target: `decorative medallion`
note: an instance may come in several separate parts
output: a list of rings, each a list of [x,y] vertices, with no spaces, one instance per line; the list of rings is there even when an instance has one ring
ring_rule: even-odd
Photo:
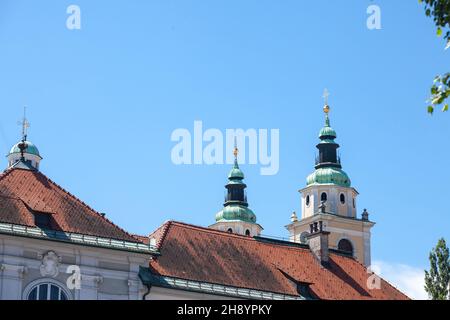
[[[40,268],[40,272],[43,277],[52,277],[54,278],[58,276],[59,272],[59,268],[61,260],[61,256],[60,258],[55,252],[51,251],[50,251],[43,255],[42,258],[42,262]]]

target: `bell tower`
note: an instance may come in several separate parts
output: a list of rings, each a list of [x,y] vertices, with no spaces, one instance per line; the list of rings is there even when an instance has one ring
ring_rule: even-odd
[[[225,185],[226,191],[225,201],[223,209],[216,214],[216,223],[215,223],[209,227],[213,229],[249,236],[259,236],[263,229],[256,221],[256,216],[252,210],[248,207],[247,196],[245,190],[247,186],[243,181],[245,176],[239,167],[237,158],[239,151],[235,142],[234,155],[235,156],[234,165],[228,176],[228,182],[226,186]]]
[[[290,234],[290,241],[307,244],[310,231],[310,225],[319,221],[323,221],[323,227],[329,234],[329,247],[351,256],[367,266],[371,265],[371,229],[375,223],[369,221],[369,213],[365,210],[359,219],[357,215],[356,200],[358,194],[357,190],[351,186],[351,181],[346,172],[342,169],[341,160],[338,154],[339,144],[335,142],[337,135],[335,130],[331,127],[329,118],[330,108],[328,104],[328,92],[324,91],[325,105],[323,109],[325,116],[325,126],[320,130],[319,137],[320,141],[316,146],[319,152],[315,165],[315,171],[307,177],[306,187],[301,189],[301,206],[302,212],[300,221],[294,213],[291,218],[291,223],[286,227]]]

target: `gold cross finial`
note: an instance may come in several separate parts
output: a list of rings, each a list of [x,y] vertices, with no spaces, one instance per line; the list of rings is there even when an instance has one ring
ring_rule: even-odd
[[[328,114],[330,110],[330,108],[328,104],[328,98],[330,94],[328,90],[328,89],[325,88],[323,96],[325,104],[324,105],[324,113]]]
[[[29,126],[30,128],[30,123],[28,121],[26,117],[26,106],[24,107],[24,111],[23,120],[17,123],[22,126],[22,139],[25,140],[27,139],[27,133]]]
[[[234,146],[234,150],[233,153],[236,159],[237,159],[239,152],[239,150],[237,146],[237,140],[235,136]]]
[[[324,91],[323,96],[325,104],[326,105],[328,105],[328,98],[330,94],[327,88],[325,88]]]

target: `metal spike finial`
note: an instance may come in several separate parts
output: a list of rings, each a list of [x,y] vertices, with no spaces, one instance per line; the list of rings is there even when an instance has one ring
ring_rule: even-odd
[[[330,94],[327,88],[325,88],[324,91],[323,95],[324,101],[324,105],[325,105],[324,109],[328,106],[328,99],[330,95]],[[326,113],[328,112],[324,110],[326,112]],[[329,110],[329,107],[328,108]]]
[[[30,127],[30,124],[26,117],[26,106],[24,106],[24,110],[23,117],[22,121],[20,121],[19,120],[18,125],[21,125],[22,129],[22,141],[26,141],[27,139],[28,128]]]
[[[329,117],[330,107],[328,104],[328,99],[330,95],[329,90],[325,88],[323,96],[324,100],[324,105],[323,110],[325,114],[325,124],[326,126],[330,126]]]
[[[236,161],[239,153],[239,150],[237,146],[237,139],[235,136],[234,141],[234,148],[233,152],[235,159]]]

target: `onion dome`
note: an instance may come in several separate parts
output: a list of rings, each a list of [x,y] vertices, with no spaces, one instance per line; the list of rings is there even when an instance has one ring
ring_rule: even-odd
[[[317,169],[311,174],[307,178],[307,185],[309,186],[315,184],[333,184],[346,187],[351,187],[351,181],[347,174],[341,169],[329,167],[330,168],[321,168]]]
[[[239,167],[237,162],[236,159],[233,167],[228,176],[228,179],[231,181],[240,181],[244,179],[245,177],[243,173]]]
[[[223,210],[219,211],[216,215],[216,221],[221,221],[225,220],[230,221],[234,220],[255,223],[256,221],[256,216],[251,209],[242,205],[235,204],[237,205],[228,206],[224,207]]]
[[[324,127],[320,130],[319,134],[319,138],[322,140],[333,140],[337,138],[337,135],[335,130],[330,126],[330,122],[327,113],[326,118],[326,122]]]
[[[38,149],[32,142],[28,141],[24,141],[23,143],[25,144],[24,154],[29,154],[41,157]],[[9,155],[16,154],[20,154],[21,152],[19,145],[23,142],[18,142],[12,147],[9,153]]]

